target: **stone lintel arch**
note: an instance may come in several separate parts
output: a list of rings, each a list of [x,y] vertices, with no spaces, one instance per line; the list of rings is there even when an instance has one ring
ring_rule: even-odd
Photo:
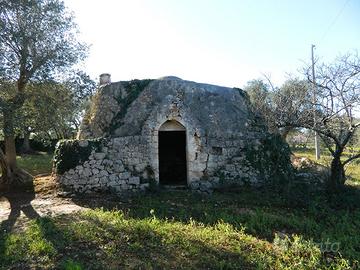
[[[186,130],[185,126],[178,121],[176,120],[168,120],[162,124],[158,130],[159,131],[186,131]]]

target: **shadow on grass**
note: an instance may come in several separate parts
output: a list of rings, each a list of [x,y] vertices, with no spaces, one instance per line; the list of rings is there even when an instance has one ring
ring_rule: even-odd
[[[340,243],[340,251],[345,257],[355,259],[360,257],[360,251],[357,247],[360,240],[360,236],[357,232],[360,222],[360,189],[349,186],[338,194],[328,194],[324,191],[313,193],[309,192],[304,194],[300,192],[285,196],[268,190],[242,189],[233,192],[215,193],[211,196],[202,196],[186,191],[162,191],[155,193],[139,195],[132,198],[122,200],[107,199],[105,195],[91,199],[74,198],[75,203],[92,208],[102,208],[106,210],[122,210],[127,217],[139,220],[153,216],[162,220],[172,220],[187,223],[191,220],[208,225],[213,225],[220,221],[226,222],[238,229],[245,228],[245,232],[259,238],[272,242],[276,233],[291,235],[295,234],[300,235],[305,239],[320,243],[328,241]]]
[[[238,250],[234,251],[227,247],[226,241],[216,244],[210,243],[210,241],[204,241],[201,236],[193,235],[193,231],[186,233],[170,224],[159,220],[154,222],[141,220],[131,220],[130,223],[121,223],[121,218],[119,218],[120,225],[116,223],[116,218],[111,219],[112,223],[107,220],[100,220],[98,216],[81,216],[82,226],[81,230],[75,226],[68,228],[74,237],[72,247],[74,249],[72,253],[78,255],[67,257],[71,260],[77,260],[86,269],[90,268],[95,269],[254,269],[257,264],[254,260],[243,254]],[[80,243],[97,243],[97,245],[80,248]]]
[[[1,222],[0,227],[0,258],[3,264],[4,263],[9,260],[8,255],[6,252],[6,245],[7,237],[12,230],[17,220],[20,216],[22,211],[28,219],[35,219],[41,217],[32,206],[31,202],[35,197],[34,187],[29,187],[27,191],[16,192],[8,188],[6,191],[1,191],[0,198],[4,198],[9,202],[10,206],[10,213],[7,219]]]
[[[35,219],[41,217],[32,206],[31,201],[35,198],[35,194],[34,187],[32,186],[23,191],[18,192],[14,191],[9,191],[3,192],[1,197],[3,197],[9,202],[11,210],[7,220],[1,222],[0,227],[1,231],[7,231],[7,232],[11,231],[22,211],[28,219]]]
[[[68,235],[54,223],[53,219],[46,217],[37,218],[27,226],[26,230],[14,233],[0,233],[0,269],[54,269],[55,264],[59,264],[59,267],[55,267],[55,269],[61,269],[62,261],[61,259],[68,240]]]
[[[64,216],[57,218],[40,218],[36,211],[29,205],[35,194],[17,194],[6,198],[13,201],[12,205],[14,212],[5,223],[0,224],[2,228],[13,226],[21,210],[30,218],[36,218],[29,227],[30,233],[20,235],[13,244],[13,250],[18,247],[24,250],[16,251],[17,257],[11,257],[4,249],[7,233],[0,233],[0,260],[6,266],[13,266],[16,262],[19,269],[25,269],[35,265],[41,267],[47,264],[48,268],[63,268],[64,263],[71,261],[92,269],[159,269],[179,268],[186,269],[246,269],[261,268],[265,262],[248,257],[256,255],[239,249],[230,248],[222,242],[214,242],[212,237],[197,237],[195,232],[187,234],[183,230],[191,220],[208,225],[214,225],[220,221],[231,224],[236,228],[246,228],[244,232],[272,241],[274,231],[293,232],[303,235],[307,239],[339,241],[341,245],[349,249],[342,254],[347,258],[356,258],[359,254],[357,244],[360,240],[357,229],[360,225],[360,213],[357,208],[344,207],[355,197],[359,195],[358,190],[350,189],[340,197],[334,198],[321,194],[313,200],[308,208],[290,208],[279,194],[271,193],[261,190],[243,189],[235,192],[216,193],[211,196],[202,196],[185,191],[163,191],[122,199],[111,197],[105,194],[92,197],[78,197],[73,199],[77,204],[93,208],[115,209],[122,210],[125,218],[113,219],[106,218],[110,213],[85,214]],[[28,247],[35,243],[41,243],[38,248],[29,252]],[[152,218],[159,223],[154,225],[148,220]],[[182,222],[180,228],[171,220]]]
[[[58,218],[38,218],[30,224],[29,228],[10,243],[9,254],[0,253],[0,266],[15,269],[28,269],[36,267],[47,269],[188,269],[254,269],[257,263],[244,252],[229,249],[226,240],[221,240],[215,244],[202,238],[203,234],[197,234],[196,230],[186,233],[172,224],[157,220],[141,220],[137,219],[125,220],[121,217],[112,217],[110,213],[103,214],[111,219],[102,219],[102,213],[98,212],[85,215]],[[70,262],[83,268],[67,268]],[[214,237],[223,237],[218,231]]]
[[[14,188],[4,191],[0,195],[0,197],[4,198],[10,203],[10,212],[7,219],[1,222],[0,227],[0,269],[10,269],[1,267],[10,266],[11,269],[31,269],[31,263],[26,259],[30,254],[29,242],[34,242],[33,252],[39,255],[48,248],[53,249],[50,253],[54,253],[57,249],[62,247],[64,243],[64,237],[61,232],[61,231],[56,228],[52,220],[48,218],[42,218],[36,210],[32,207],[31,202],[35,197],[34,187],[30,186],[18,191]],[[14,226],[21,214],[22,211],[26,217],[30,222],[26,227],[25,231],[30,230],[29,235],[25,233],[21,225],[14,231]],[[17,245],[21,242],[20,246]]]
[[[313,190],[309,188],[297,187],[295,191],[287,194],[272,190],[267,189],[241,188],[235,190],[222,192],[216,192],[212,195],[208,196],[204,196],[188,191],[176,191],[162,190],[145,194],[140,194],[129,197],[118,197],[108,194],[94,194],[94,196],[79,196],[72,198],[73,202],[81,206],[94,209],[97,208],[102,208],[106,210],[122,210],[128,217],[140,219],[153,216],[150,212],[154,212],[157,218],[167,219],[184,222],[192,219],[198,222],[211,225],[221,220],[225,221],[237,227],[239,223],[236,217],[252,215],[258,210],[272,212],[277,214],[288,213],[300,214],[312,216],[329,210],[329,214],[338,211],[347,211],[351,212],[360,209],[360,188],[351,186],[347,186],[340,192],[336,194],[330,194],[325,191]]]

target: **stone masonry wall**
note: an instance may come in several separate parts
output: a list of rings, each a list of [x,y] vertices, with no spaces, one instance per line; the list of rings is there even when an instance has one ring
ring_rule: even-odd
[[[154,137],[150,136],[130,136],[126,137],[112,138],[106,140],[98,151],[93,150],[86,161],[68,170],[63,175],[56,175],[61,186],[79,192],[106,191],[112,191],[116,193],[148,189],[151,184],[158,184],[158,172],[156,158],[155,159],[150,147],[156,147],[157,141],[154,144]],[[247,141],[250,137],[240,139],[239,137],[229,137],[227,138],[202,138],[206,143],[196,150],[200,151],[195,158],[196,160],[200,154],[207,157],[203,161],[187,159],[188,167],[190,163],[199,162],[200,166],[197,172],[198,178],[194,177],[188,178],[188,184],[191,189],[203,192],[209,193],[215,188],[225,185],[242,185],[246,184],[257,185],[261,184],[269,178],[269,172],[265,173],[261,173],[259,168],[248,160],[246,151],[244,151],[245,144],[250,145]],[[254,133],[251,141],[254,142],[253,148],[261,144],[259,140],[255,138],[258,134]]]
[[[67,171],[62,175],[57,175],[58,181],[62,187],[79,192],[108,190],[116,192],[143,189],[149,187],[149,182],[152,178],[151,171],[148,166],[149,162],[146,154],[147,150],[145,147],[144,138],[140,136],[130,136],[126,137],[108,139],[98,152],[92,151],[87,161]]]

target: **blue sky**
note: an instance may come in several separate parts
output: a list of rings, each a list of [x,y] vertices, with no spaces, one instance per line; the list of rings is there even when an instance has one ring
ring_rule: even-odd
[[[113,81],[134,79],[153,78],[170,75],[174,75],[184,79],[235,87],[243,87],[249,80],[259,78],[264,74],[270,75],[275,84],[281,84],[286,78],[288,73],[295,74],[310,58],[310,44],[316,44],[316,55],[325,61],[330,61],[339,54],[354,50],[360,50],[360,0],[304,0],[300,1],[260,0],[110,0],[95,1],[77,0],[65,0],[66,5],[74,12],[84,41],[92,44],[89,57],[84,66],[85,70],[94,78],[105,72],[111,73]]]

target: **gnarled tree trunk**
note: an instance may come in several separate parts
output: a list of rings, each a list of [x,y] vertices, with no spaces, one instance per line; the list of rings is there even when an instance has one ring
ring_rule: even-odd
[[[8,169],[8,173],[7,178],[9,178],[10,182],[12,181],[14,171],[15,171],[17,167],[16,158],[16,151],[15,142],[14,127],[13,123],[14,119],[13,118],[14,112],[8,109],[4,111],[3,110],[4,125],[3,129],[4,135],[5,147],[6,161]]]
[[[1,148],[0,149],[0,165],[1,171],[0,184],[0,188],[7,185],[8,184],[7,180],[8,180],[9,169],[7,165],[6,158]]]
[[[31,183],[33,178],[30,174],[23,170],[17,167],[16,156],[15,138],[14,131],[14,115],[13,111],[5,110],[3,111],[4,125],[3,132],[4,130],[5,148],[5,157],[2,162],[4,163],[4,167],[6,167],[6,174],[4,174],[2,182],[11,185],[15,185],[19,184],[21,185]],[[5,164],[4,162],[5,159]]]
[[[31,147],[30,146],[30,130],[29,132],[26,128],[24,131],[24,139],[21,149],[22,153],[31,153],[32,151]]]
[[[330,190],[334,192],[338,191],[342,189],[345,183],[346,179],[344,167],[344,164],[342,163],[340,158],[341,156],[342,151],[338,152],[339,151],[336,151],[333,157],[333,159],[331,163],[330,172],[330,177],[328,185]]]

